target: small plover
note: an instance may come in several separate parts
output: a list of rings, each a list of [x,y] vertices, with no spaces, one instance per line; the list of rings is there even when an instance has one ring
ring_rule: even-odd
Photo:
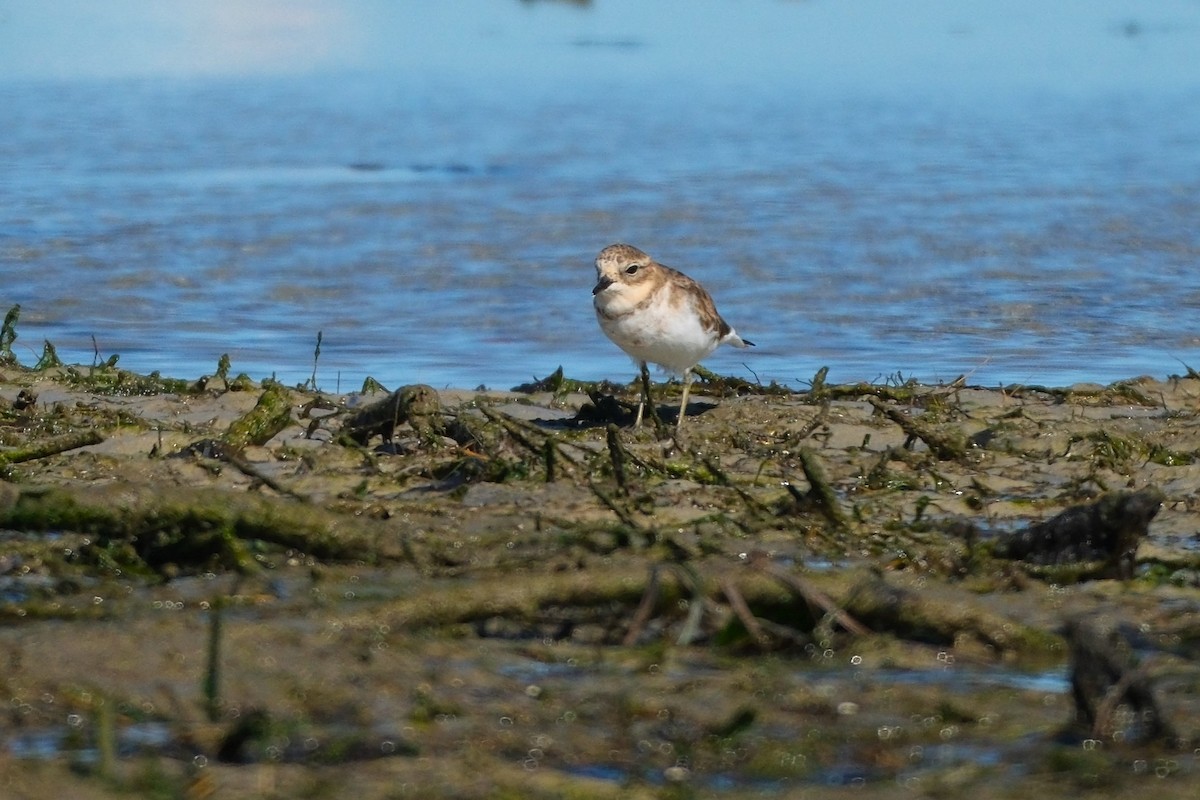
[[[697,282],[679,271],[658,263],[640,249],[627,244],[613,244],[603,249],[596,258],[597,282],[593,290],[593,304],[600,327],[609,338],[640,365],[643,376],[643,396],[634,426],[640,426],[645,405],[651,402],[646,371],[647,361],[682,376],[683,388],[677,426],[682,424],[687,405],[692,369],[723,343],[743,348],[754,344],[742,338],[719,314],[709,293]]]

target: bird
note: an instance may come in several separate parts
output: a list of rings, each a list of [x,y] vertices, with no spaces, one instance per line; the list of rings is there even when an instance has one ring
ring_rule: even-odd
[[[683,391],[676,427],[682,427],[693,369],[723,343],[742,348],[755,345],[744,339],[720,316],[710,295],[701,284],[679,271],[657,262],[643,251],[629,244],[617,243],[603,248],[595,259],[597,281],[592,291],[594,309],[601,330],[641,367],[643,382],[643,397],[639,405],[634,427],[640,427],[645,406],[651,403],[647,363],[653,363],[682,377]]]

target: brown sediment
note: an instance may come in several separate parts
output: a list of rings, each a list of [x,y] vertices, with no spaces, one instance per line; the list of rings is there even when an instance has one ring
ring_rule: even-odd
[[[0,542],[0,650],[7,653],[0,702],[9,711],[0,746],[52,729],[105,754],[102,768],[9,758],[0,771],[19,794],[154,796],[211,790],[249,797],[343,794],[389,798],[401,784],[424,796],[661,796],[668,790],[702,796],[770,787],[781,796],[836,797],[829,775],[861,777],[859,796],[884,796],[905,780],[941,796],[1075,793],[1089,786],[1183,798],[1200,774],[1188,759],[1200,712],[1200,560],[1195,543],[1200,479],[1200,382],[1193,376],[1076,388],[829,384],[821,372],[806,393],[705,376],[683,432],[629,429],[637,388],[587,384],[556,374],[519,392],[462,392],[407,386],[378,400],[327,396],[301,388],[187,382],[120,372],[112,366],[28,369],[7,364],[0,386]],[[135,756],[115,744],[149,723],[165,726],[164,741]],[[1057,674],[1059,690],[1024,687],[1026,672]],[[939,750],[995,753],[989,768]],[[1139,760],[1160,766],[1153,783],[1127,766]],[[1103,617],[1105,632],[1093,635],[1072,621]],[[1060,735],[1069,725],[1093,743],[1089,749]]]

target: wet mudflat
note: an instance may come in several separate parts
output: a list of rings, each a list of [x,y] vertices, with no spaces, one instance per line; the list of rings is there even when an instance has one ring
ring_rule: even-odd
[[[1048,795],[1193,797],[1200,782],[1200,516],[1200,375],[1135,379],[1107,386],[974,388],[963,384],[828,384],[820,373],[804,392],[711,376],[699,382],[683,429],[672,428],[679,386],[657,386],[664,423],[631,430],[634,387],[579,384],[557,374],[519,391],[434,391],[427,386],[346,396],[231,378],[227,363],[202,382],[135,375],[111,365],[23,367],[0,366],[0,704],[0,785],[9,797],[531,797],[882,796],[1003,798]]]

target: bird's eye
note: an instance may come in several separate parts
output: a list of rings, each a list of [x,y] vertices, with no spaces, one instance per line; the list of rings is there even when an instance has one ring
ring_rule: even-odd
[[[641,265],[634,264],[629,266],[625,270],[626,274],[633,275],[637,273]]]

